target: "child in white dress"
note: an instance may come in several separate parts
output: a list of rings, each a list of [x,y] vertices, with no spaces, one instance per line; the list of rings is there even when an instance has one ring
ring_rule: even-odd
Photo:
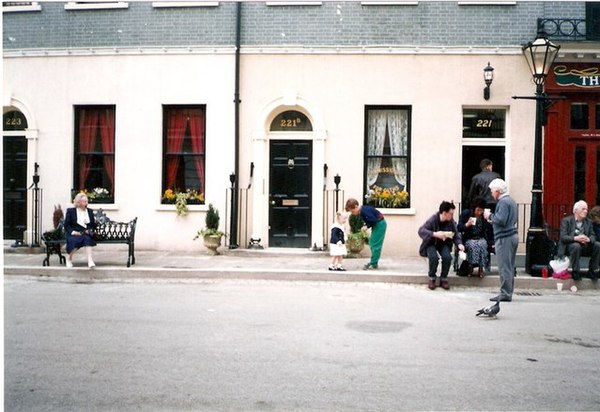
[[[330,251],[330,256],[332,256],[332,261],[328,268],[330,270],[341,271],[345,271],[342,265],[343,257],[347,254],[346,243],[347,237],[345,227],[348,218],[347,214],[340,212],[336,212],[336,222],[334,222],[331,228],[331,232],[329,245]]]

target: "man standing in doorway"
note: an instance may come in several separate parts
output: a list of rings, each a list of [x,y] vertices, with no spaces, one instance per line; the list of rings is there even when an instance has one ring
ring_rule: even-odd
[[[487,208],[484,213],[484,218],[493,224],[493,228],[495,243],[495,252],[498,266],[501,285],[500,294],[490,299],[493,301],[511,302],[514,287],[515,265],[516,253],[518,245],[518,236],[517,229],[518,211],[516,203],[508,194],[508,188],[505,181],[499,178],[491,181],[489,185],[492,197],[497,201],[495,213],[491,213]]]
[[[484,199],[486,203],[486,208],[490,208],[493,212],[495,209],[496,202],[492,196],[489,187],[490,182],[495,179],[500,178],[500,175],[492,170],[493,166],[493,162],[488,158],[481,160],[480,165],[481,172],[473,176],[468,196],[469,204],[472,204],[475,198],[480,197]]]

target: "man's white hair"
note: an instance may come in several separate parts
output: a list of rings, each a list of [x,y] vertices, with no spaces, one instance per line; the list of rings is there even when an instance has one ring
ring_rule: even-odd
[[[584,207],[587,208],[588,205],[587,204],[584,200],[580,200],[576,202],[573,207],[573,213],[575,213],[579,210]]]
[[[508,187],[506,183],[503,179],[497,178],[493,180],[492,180],[489,185],[490,190],[497,190],[501,193],[499,194],[504,194],[508,192]]]

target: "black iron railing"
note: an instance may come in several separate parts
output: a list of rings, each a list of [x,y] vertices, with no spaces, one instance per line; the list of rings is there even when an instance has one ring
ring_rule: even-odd
[[[323,207],[324,211],[323,218],[323,243],[324,247],[327,247],[329,243],[329,231],[332,224],[335,221],[336,211],[344,211],[345,203],[345,198],[344,191],[340,189],[330,189],[324,191],[324,203]]]
[[[572,213],[572,205],[560,204],[544,204],[542,210],[544,221],[544,229],[546,230],[548,237],[552,240],[557,241],[559,237],[560,223],[562,218]],[[518,221],[517,225],[520,243],[525,243],[527,236],[527,231],[530,225],[531,203],[517,203],[518,211]],[[455,202],[457,209],[459,215],[462,210],[462,204]],[[457,215],[454,219],[458,219]]]
[[[539,18],[537,21],[537,25],[538,31],[542,30],[545,31],[549,39],[567,41],[600,40],[600,20],[590,20],[575,18]]]
[[[251,221],[250,211],[252,188],[246,189],[238,189],[238,212],[237,216],[238,222],[238,239],[228,239],[228,244],[235,244],[245,248],[250,240],[249,226]],[[322,231],[323,235],[323,245],[327,246],[330,227],[334,221],[336,211],[343,210],[345,202],[345,195],[343,190],[329,189],[324,191]],[[572,205],[562,204],[544,204],[543,208],[544,226],[548,236],[552,240],[557,241],[559,236],[560,222],[562,218],[572,213]],[[519,219],[517,224],[520,243],[525,243],[530,222],[531,203],[517,203]],[[226,209],[225,219],[227,223],[225,227],[229,227],[229,222],[231,218],[231,211]],[[457,208],[456,219],[462,210],[462,204],[458,202],[454,202]],[[231,189],[227,189],[227,200],[230,201]]]
[[[229,229],[232,216],[234,216],[237,220],[237,238],[232,240],[231,233],[227,232],[227,238],[226,242],[229,247],[233,245],[243,247],[247,246],[244,242],[249,241],[250,237],[248,230],[251,219],[249,215],[250,211],[249,206],[251,203],[252,187],[238,189],[236,198],[237,202],[237,214],[232,214],[230,209],[232,192],[231,188],[226,189],[226,200],[225,223],[225,228]]]

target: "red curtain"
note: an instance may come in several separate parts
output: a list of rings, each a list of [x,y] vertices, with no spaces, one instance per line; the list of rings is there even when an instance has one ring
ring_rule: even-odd
[[[205,118],[204,113],[200,108],[195,110],[190,110],[189,117],[189,121],[192,149],[193,153],[196,155],[194,160],[196,165],[200,186],[199,191],[203,192],[205,187],[204,182],[204,130]]]
[[[180,162],[180,158],[179,154],[182,150],[185,134],[187,114],[181,110],[173,109],[168,111],[167,120],[167,154],[174,154],[167,157],[167,164],[166,168],[167,178],[167,188],[175,189],[174,186]]]
[[[104,167],[108,177],[110,186],[109,191],[114,197],[114,173],[115,125],[115,113],[113,109],[105,109],[100,111],[99,120],[99,124],[102,148],[104,155],[103,157],[104,161]]]
[[[95,146],[98,120],[98,111],[94,109],[83,109],[81,112],[79,124],[79,149],[80,153],[87,153],[92,152]],[[76,189],[81,189],[85,188],[85,183],[89,174],[91,163],[91,156],[85,154],[79,157],[80,172],[79,177],[79,187]]]

